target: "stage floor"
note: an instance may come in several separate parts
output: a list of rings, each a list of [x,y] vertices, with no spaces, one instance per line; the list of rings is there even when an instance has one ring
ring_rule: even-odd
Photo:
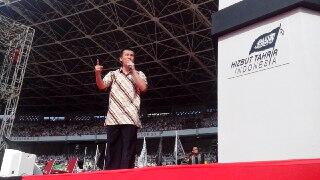
[[[22,180],[51,180],[55,179],[72,180],[86,179],[91,180],[107,179],[118,180],[207,180],[209,179],[220,180],[240,179],[251,180],[307,180],[320,179],[320,159],[306,159],[302,160],[296,160],[274,161],[260,162],[238,163],[222,163],[198,165],[185,165],[177,166],[155,167],[149,167],[136,169],[89,172],[74,174],[60,174],[52,175],[30,176],[23,176]]]

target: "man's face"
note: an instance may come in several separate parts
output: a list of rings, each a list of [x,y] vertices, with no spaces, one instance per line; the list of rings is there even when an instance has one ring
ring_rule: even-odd
[[[193,147],[192,152],[192,153],[197,154],[199,153],[197,152],[199,152],[197,147]]]
[[[128,65],[128,63],[133,62],[134,62],[134,52],[130,50],[124,50],[120,58],[120,62],[121,61],[123,66],[127,67]]]

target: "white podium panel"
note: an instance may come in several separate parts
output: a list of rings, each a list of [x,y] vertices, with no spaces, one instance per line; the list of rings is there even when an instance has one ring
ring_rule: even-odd
[[[320,50],[320,13],[300,8],[244,28],[220,37],[218,41],[218,116],[219,120],[218,133],[218,152],[219,162],[231,162],[309,158],[320,158],[320,60],[319,56]]]
[[[232,5],[236,3],[242,1],[240,0],[220,0],[219,3],[219,10],[223,9]]]
[[[33,173],[35,161],[36,159],[36,155],[32,154],[25,153],[17,150],[11,149],[6,149],[4,154],[3,161],[1,167],[0,176],[7,176],[5,177],[13,176],[32,175]]]

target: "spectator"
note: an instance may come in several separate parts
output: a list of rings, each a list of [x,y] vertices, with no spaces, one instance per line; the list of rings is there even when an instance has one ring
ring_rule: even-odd
[[[196,146],[192,148],[192,150],[191,154],[189,158],[189,164],[204,164],[204,157],[202,153],[200,153],[198,147],[197,148]]]

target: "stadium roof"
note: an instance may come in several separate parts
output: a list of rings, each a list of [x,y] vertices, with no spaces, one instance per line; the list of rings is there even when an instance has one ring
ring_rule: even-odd
[[[104,74],[119,67],[117,59],[120,49],[127,47],[131,47],[135,50],[137,69],[142,70],[148,76],[149,90],[143,97],[143,108],[154,108],[177,105],[198,104],[215,104],[216,98],[216,70],[215,47],[210,35],[211,23],[210,19],[212,12],[217,11],[217,0],[109,0],[22,0],[0,7],[0,14],[32,27],[36,30],[23,85],[19,105],[19,112],[74,112],[79,111],[83,112],[104,111],[107,105],[107,93],[100,93],[95,84],[95,79],[93,70],[97,57],[104,67]]]

